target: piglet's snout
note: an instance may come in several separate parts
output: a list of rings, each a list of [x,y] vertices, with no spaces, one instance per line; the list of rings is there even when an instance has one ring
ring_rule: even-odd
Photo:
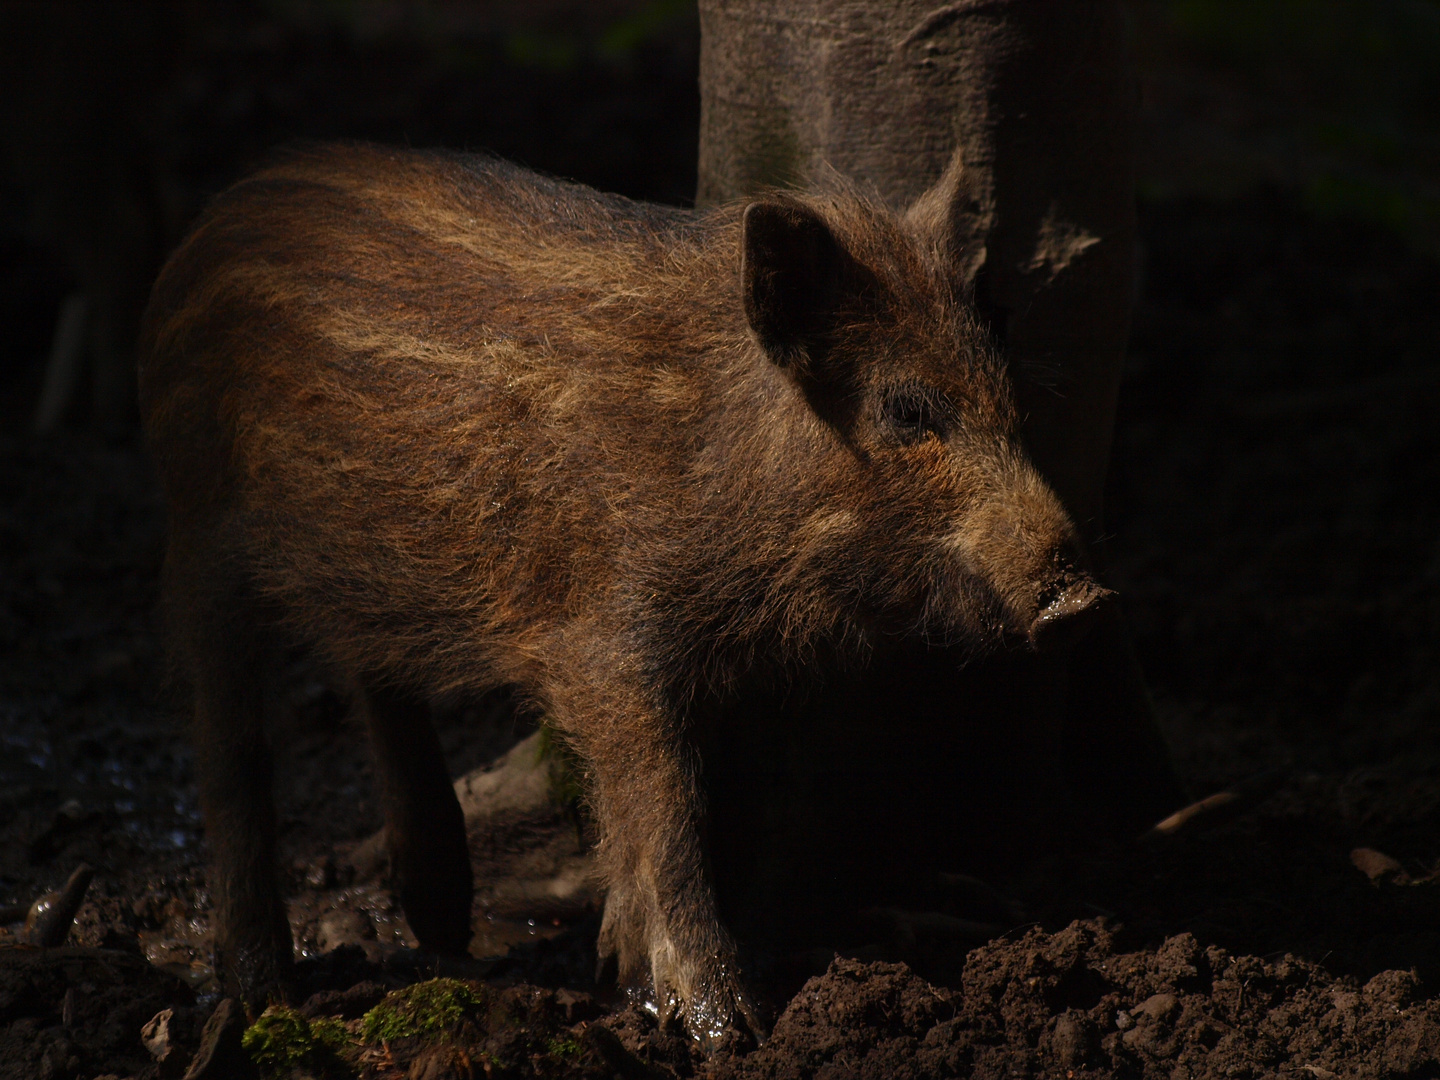
[[[1006,636],[1024,642],[1037,651],[1061,650],[1085,637],[1115,601],[1114,593],[1097,583],[1089,572],[1075,528],[1055,494],[1031,468],[1022,463],[1012,463],[1010,469],[1000,472],[991,496],[974,509],[964,522],[962,550],[968,570],[978,576],[999,603]]]
[[[1051,651],[1070,647],[1086,637],[1104,616],[1104,612],[1115,603],[1115,593],[1085,576],[1065,584],[1053,598],[1043,605],[1032,621],[1026,636],[1032,648],[1038,651]]]

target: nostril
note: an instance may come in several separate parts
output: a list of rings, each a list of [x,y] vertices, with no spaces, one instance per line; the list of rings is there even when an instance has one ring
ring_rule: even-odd
[[[1115,595],[1113,591],[1105,588],[1088,579],[1083,579],[1068,585],[1040,611],[1030,626],[1028,637],[1032,648],[1038,651],[1069,647],[1084,638],[1098,621],[1101,613],[1113,603]]]

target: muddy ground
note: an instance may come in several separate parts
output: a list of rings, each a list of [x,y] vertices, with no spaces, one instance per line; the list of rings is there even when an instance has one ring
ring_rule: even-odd
[[[1278,791],[1249,815],[1158,844],[1077,848],[1000,877],[966,866],[1006,899],[1006,932],[970,953],[951,986],[930,985],[903,965],[840,958],[789,1002],[760,1051],[705,1060],[591,983],[595,896],[581,885],[551,904],[481,889],[476,954],[496,958],[446,973],[484,979],[510,1011],[475,1006],[467,1023],[471,1065],[526,1075],[903,1076],[1440,1076],[1440,503],[1439,265],[1375,228],[1309,216],[1278,192],[1233,201],[1153,203],[1145,208],[1146,270],[1120,424],[1111,506],[1111,578],[1123,589],[1165,730],[1186,783],[1201,795],[1274,768],[1284,770]],[[68,943],[91,951],[0,950],[0,1074],[51,1077],[157,1075],[139,1030],[161,1008],[174,1007],[177,1055],[192,1050],[215,994],[206,963],[205,849],[183,734],[183,690],[167,678],[154,608],[163,521],[151,473],[137,447],[73,432],[37,441],[8,426],[0,457],[1,707],[0,900],[24,906],[87,861],[98,873]],[[290,681],[297,726],[281,757],[283,848],[309,991],[330,992],[340,1016],[436,969],[404,960],[407,932],[388,892],[353,852],[379,825],[364,745],[338,697],[298,667]],[[578,849],[582,832],[561,816],[520,816],[475,843],[481,882],[549,873],[521,865],[538,846]],[[492,759],[529,730],[498,707],[444,713],[442,738],[457,776]],[[364,1076],[403,1075],[424,1039],[351,1055]],[[933,925],[920,919],[905,931],[922,960]],[[466,1075],[431,1052],[424,1075]],[[585,1031],[608,1025],[619,1040]]]

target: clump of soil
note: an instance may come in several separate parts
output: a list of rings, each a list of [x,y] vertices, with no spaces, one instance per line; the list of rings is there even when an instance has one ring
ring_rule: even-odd
[[[183,982],[153,967],[140,954],[73,947],[43,949],[0,947],[0,1077],[90,1077],[106,1071],[134,1076],[154,1063],[141,1042],[141,1028],[159,1012],[170,1008],[181,1014],[185,1024],[195,1015],[195,996]]]
[[[1440,1002],[1421,1000],[1419,981],[1412,972],[1386,971],[1363,984],[1329,975],[1321,966],[1287,955],[1270,962],[1201,945],[1190,933],[1169,938],[1152,951],[1116,952],[1114,936],[1100,921],[1086,921],[1052,934],[1038,929],[973,950],[965,968],[962,986],[950,991],[928,984],[903,965],[836,959],[826,974],[809,981],[778,1021],[770,1042],[746,1058],[711,1063],[709,1076],[751,1080],[828,1076],[906,1078],[1047,1076],[1166,1078],[1170,1080],[1287,1075],[1315,1077],[1433,1075],[1440,1065]]]

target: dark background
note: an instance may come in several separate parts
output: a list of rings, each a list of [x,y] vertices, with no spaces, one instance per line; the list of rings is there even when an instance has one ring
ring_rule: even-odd
[[[1383,848],[1420,882],[1440,868],[1440,167],[1440,5],[1430,0],[1135,0],[1130,9],[1143,96],[1140,183],[1143,268],[1109,499],[1110,558],[1179,768],[1197,795],[1275,765],[1293,777],[1261,818],[1160,858],[1167,886],[1144,893],[1123,873],[1077,886],[1090,902],[1157,933],[1184,929],[1256,954],[1292,948],[1359,975],[1393,965],[1440,974],[1440,915],[1428,884],[1379,887],[1349,864],[1353,846]],[[29,433],[61,302],[78,291],[92,299],[91,362],[130,365],[135,323],[153,272],[207,198],[287,139],[336,137],[489,150],[536,168],[641,198],[687,203],[695,184],[698,24],[692,6],[673,0],[507,0],[496,2],[13,2],[0,6],[0,691],[1,901],[27,901],[94,848],[116,865],[192,867],[199,827],[153,614],[163,521],[125,396],[103,401],[84,379],[53,434]],[[306,834],[313,845],[375,827],[359,763],[360,808]],[[457,772],[490,750],[447,736]],[[289,823],[315,818],[300,800]]]

